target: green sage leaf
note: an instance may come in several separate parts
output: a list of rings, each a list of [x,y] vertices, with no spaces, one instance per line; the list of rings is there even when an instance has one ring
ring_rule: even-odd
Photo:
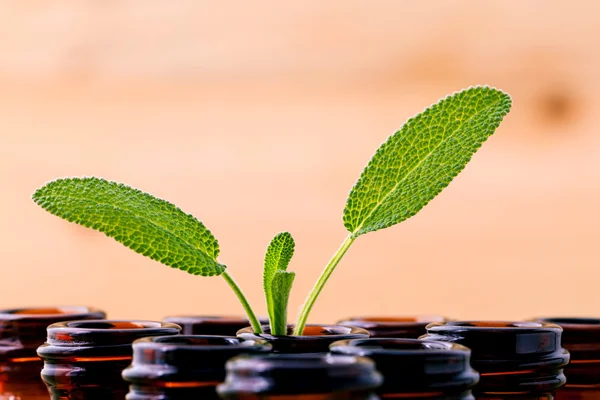
[[[268,247],[265,257],[264,263],[263,284],[267,306],[267,310],[271,324],[272,332],[274,328],[275,312],[275,303],[279,299],[273,294],[272,282],[274,277],[278,271],[286,271],[295,249],[295,243],[291,234],[287,232],[283,232],[276,235],[272,240]]]
[[[487,138],[492,135],[512,106],[510,96],[499,90],[487,87],[472,87],[449,96],[409,120],[379,148],[362,173],[349,195],[343,215],[344,225],[353,237],[395,225],[413,216],[446,187],[465,166]]]
[[[171,203],[125,185],[98,178],[88,177],[59,179],[48,183],[36,191],[32,197],[35,202],[50,213],[72,222],[100,231],[138,253],[169,266],[183,270],[193,275],[212,276],[222,274],[227,267],[216,261],[219,253],[219,246],[217,241],[209,230],[193,216],[184,212]]]
[[[289,297],[295,276],[295,272],[289,272],[281,270],[277,270],[274,275],[271,284],[274,302],[273,314],[271,322],[271,333],[274,335],[287,335],[287,312]]]

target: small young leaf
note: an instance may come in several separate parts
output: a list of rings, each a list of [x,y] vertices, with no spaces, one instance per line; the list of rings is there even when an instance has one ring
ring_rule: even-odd
[[[278,336],[287,335],[287,312],[289,296],[295,276],[295,272],[289,272],[281,270],[277,270],[274,275],[271,284],[274,302],[273,315],[271,321],[271,333]]]
[[[293,238],[289,232],[283,232],[276,235],[272,240],[266,252],[264,263],[263,284],[266,300],[268,314],[271,322],[271,326],[273,330],[274,312],[274,298],[272,288],[272,280],[278,270],[285,271],[294,253],[295,243]]]
[[[449,96],[409,120],[379,148],[352,189],[347,201],[343,216],[344,224],[353,237],[392,226],[413,216],[446,187],[456,175],[460,172],[483,143],[495,130],[511,108],[511,97],[501,91],[487,87],[473,87]]]
[[[226,267],[216,261],[219,251],[218,242],[207,228],[193,216],[185,213],[174,205],[151,195],[124,185],[98,178],[89,178],[71,178],[55,180],[38,189],[32,197],[35,202],[50,213],[72,222],[100,231],[135,251],[163,264],[186,271],[190,274],[208,276],[221,275]]]

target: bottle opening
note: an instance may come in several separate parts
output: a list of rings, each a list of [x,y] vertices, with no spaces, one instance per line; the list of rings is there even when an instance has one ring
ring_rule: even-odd
[[[351,327],[337,326],[306,326],[303,332],[303,336],[311,336],[334,335],[338,335],[349,334],[353,331]],[[291,334],[294,327],[289,327],[288,330]]]
[[[549,318],[547,319],[543,319],[543,321],[559,325],[600,325],[600,319],[590,318]]]
[[[479,374],[470,367],[470,350],[458,344],[416,339],[380,338],[370,338],[339,341],[332,344],[330,348],[331,353],[367,357],[375,362],[377,370],[384,376],[383,386],[379,390],[380,398],[406,398],[414,399],[418,398],[471,399],[470,390],[479,381]]]
[[[72,314],[73,312],[69,310],[65,310],[57,308],[32,308],[28,309],[24,309],[16,310],[11,313],[22,315],[22,314],[29,315],[47,315],[68,314]]]
[[[132,330],[152,328],[160,328],[161,324],[157,322],[142,321],[138,322],[128,321],[75,321],[67,323],[67,326],[71,328],[91,329],[108,330]]]
[[[86,307],[31,307],[29,308],[25,308],[5,310],[0,312],[0,314],[8,314],[24,316],[48,316],[65,315],[82,314],[89,313],[90,309]]]
[[[237,336],[246,339],[251,339],[266,340],[272,344],[273,352],[278,353],[327,353],[329,350],[329,345],[337,340],[351,339],[368,338],[370,333],[366,330],[358,327],[335,325],[318,325],[312,324],[306,326],[302,335],[296,336],[293,335],[293,325],[288,325],[288,336],[276,336],[271,334],[271,328],[267,325],[263,326],[263,333],[259,334],[255,334],[251,326],[238,331]]]
[[[446,326],[467,327],[492,328],[539,328],[543,326],[543,323],[533,322],[517,322],[495,321],[465,321],[461,322],[448,322],[445,324]]]
[[[418,316],[368,316],[356,317],[339,321],[337,325],[358,327],[365,329],[370,333],[370,337],[379,338],[407,338],[416,339],[425,334],[427,325],[433,323],[442,323],[448,320],[445,317],[432,315]]]
[[[444,323],[433,323],[427,326],[427,333],[422,339],[457,343],[471,349],[471,366],[481,374],[481,381],[474,390],[480,393],[495,394],[506,394],[523,392],[530,393],[540,393],[551,392],[564,385],[566,381],[562,368],[568,364],[570,358],[569,353],[561,346],[563,329],[557,325],[544,322],[482,321],[457,321]]]
[[[220,323],[249,323],[247,318],[239,316],[194,316],[178,315],[176,316],[171,316],[164,319],[168,322],[178,321],[176,322],[199,323],[209,323],[213,322]]]
[[[131,345],[135,340],[147,337],[177,335],[182,331],[180,327],[174,324],[149,321],[103,320],[77,320],[75,321],[62,321],[48,326],[46,343],[37,349],[37,353],[44,361],[53,360],[61,360],[86,359],[98,357],[98,350],[101,345],[103,349],[103,356],[112,357],[126,356],[131,358]]]
[[[441,322],[445,321],[445,318],[438,316],[412,316],[390,317],[382,316],[380,317],[374,316],[370,317],[359,317],[351,318],[345,321],[346,324],[351,325],[351,321],[373,322],[384,323],[418,323],[437,322]]]
[[[182,336],[162,337],[158,337],[150,338],[149,341],[163,344],[186,345],[191,345],[208,347],[215,346],[213,347],[234,346],[242,344],[243,340],[234,337],[216,336]]]
[[[176,324],[182,327],[182,333],[186,335],[210,335],[235,336],[238,331],[251,325],[247,318],[239,316],[216,316],[194,315],[180,315],[178,316],[170,316],[164,319],[164,321]],[[264,319],[260,319],[261,325],[268,325],[269,321]]]
[[[362,357],[326,354],[274,354],[258,356],[241,356],[231,359],[227,364],[227,378],[223,384],[218,387],[218,393],[227,397],[235,394],[261,397],[265,395],[292,395],[296,396],[309,394],[360,391],[369,391],[379,386],[382,381],[381,375],[376,371],[373,361]]]
[[[444,351],[450,350],[454,347],[462,347],[444,342],[426,341],[417,339],[356,339],[336,343],[344,344],[350,346],[375,350],[376,349],[387,350],[418,351],[426,350],[429,351],[437,350]]]
[[[324,353],[307,353],[303,354],[275,354],[252,356],[242,356],[236,359],[239,364],[231,363],[260,373],[265,366],[279,370],[304,368],[308,366],[315,368],[323,368],[327,369],[337,366],[353,365],[358,362],[362,362],[367,359],[362,359],[352,355],[336,355]]]
[[[302,335],[300,336],[293,336],[294,325],[288,325],[287,330],[287,338],[294,337],[310,337],[327,336],[338,335],[361,334],[367,334],[367,332],[360,328],[350,326],[334,325],[306,325]],[[269,325],[262,326],[264,334],[271,335],[271,329]],[[252,327],[248,327],[241,330],[239,333],[253,333]]]

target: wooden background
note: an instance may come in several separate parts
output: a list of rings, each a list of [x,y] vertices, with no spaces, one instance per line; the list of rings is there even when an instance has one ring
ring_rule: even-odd
[[[172,201],[202,219],[220,241],[223,261],[261,314],[265,314],[260,282],[264,250],[274,233],[289,229],[297,240],[297,253],[290,267],[298,273],[291,301],[291,317],[345,235],[341,215],[347,193],[376,148],[409,117],[448,93],[476,84],[490,84],[513,95],[513,112],[453,184],[417,216],[399,226],[368,235],[357,241],[336,271],[314,309],[312,322],[331,322],[351,314],[413,314],[438,313],[457,318],[514,319],[545,315],[586,315],[599,317],[600,129],[600,3],[595,1],[341,1],[253,2],[166,1],[0,0],[0,237],[2,289],[0,303],[4,307],[44,304],[87,304],[104,308],[114,318],[159,318],[171,314],[239,314],[241,310],[222,279],[193,277],[138,256],[102,235],[59,220],[36,207],[29,198],[34,189],[57,176],[94,175],[128,183]]]

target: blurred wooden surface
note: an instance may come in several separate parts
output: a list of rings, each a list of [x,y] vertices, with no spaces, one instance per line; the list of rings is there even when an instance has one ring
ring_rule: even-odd
[[[264,311],[261,285],[262,257],[269,240],[278,231],[289,230],[297,239],[297,253],[290,268],[298,272],[290,307],[298,307],[326,262],[345,236],[340,217],[348,191],[377,146],[409,117],[446,94],[474,84],[489,84],[510,92],[514,101],[513,112],[455,182],[416,217],[399,226],[361,238],[342,261],[315,308],[311,321],[329,322],[353,314],[406,314],[439,313],[458,318],[519,318],[543,315],[600,315],[596,288],[599,278],[600,124],[596,110],[600,109],[600,3],[591,0],[567,3],[556,1],[422,1],[303,1],[285,5],[271,0],[249,2],[146,1],[0,1],[0,174],[3,184],[0,206],[3,291],[1,307],[42,304],[88,304],[105,308],[112,317],[157,318],[176,313],[240,314],[235,298],[220,278],[196,278],[154,263],[97,234],[46,214],[28,199],[35,188],[57,176],[96,175],[128,183],[172,201],[202,219],[221,241],[222,258],[260,312]]]

